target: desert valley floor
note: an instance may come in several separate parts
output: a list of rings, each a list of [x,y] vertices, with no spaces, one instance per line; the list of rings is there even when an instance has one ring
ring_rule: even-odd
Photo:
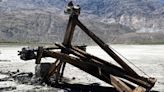
[[[153,90],[160,91],[160,92],[164,91],[164,45],[111,45],[112,49],[113,48],[122,55],[141,69],[149,76],[151,76],[157,78],[157,81]],[[0,45],[0,72],[6,72],[10,71],[10,72],[19,70],[21,72],[30,72],[34,73],[35,69],[35,61],[33,60],[28,61],[24,61],[19,58],[18,53],[17,51],[21,50],[22,47],[27,47],[27,46],[7,45]],[[23,92],[52,92],[65,92],[65,90],[63,89],[53,88],[51,87],[38,85],[22,84],[15,81],[1,81],[0,84],[0,91]],[[102,86],[109,86],[109,85],[102,81],[86,73],[71,65],[67,64],[66,69],[63,76],[67,78],[69,82],[73,83],[77,83],[88,84],[97,83],[101,85]],[[97,46],[88,46],[87,48],[87,52],[99,57],[110,62],[114,64],[117,64],[110,57]],[[129,65],[139,74],[145,76],[145,74],[144,74],[130,63],[126,61],[128,65]],[[44,58],[43,57],[42,62],[53,62],[54,60],[55,59],[49,58]],[[5,77],[8,75],[0,74],[0,79]],[[10,87],[17,87],[14,89],[6,89]],[[72,78],[75,77],[73,81]]]

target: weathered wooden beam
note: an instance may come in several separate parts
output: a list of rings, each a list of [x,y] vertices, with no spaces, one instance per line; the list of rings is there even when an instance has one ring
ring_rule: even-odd
[[[62,44],[59,44],[55,43],[56,47],[57,46],[65,52],[72,54],[73,54],[74,50],[73,52],[71,48],[68,48]],[[85,58],[86,57],[81,54],[75,54],[78,55],[80,57],[81,57]]]
[[[98,76],[100,76],[99,74],[99,70],[98,68],[99,66],[102,70],[102,74],[105,73],[107,74],[105,75],[110,75],[110,74],[121,77],[122,78],[126,79],[132,82],[142,86],[146,88],[150,88],[153,86],[148,83],[142,80],[135,78],[132,77],[125,74],[125,72],[120,72],[122,71],[116,70],[117,69],[111,67],[107,67],[104,65],[100,65],[99,63],[91,62],[93,60],[86,61],[88,60],[83,60],[73,57],[70,56],[63,53],[60,53],[47,51],[46,54],[47,54],[52,57],[55,58],[56,58],[71,64],[89,73],[91,72],[89,71],[95,71],[92,73],[95,73],[99,75],[94,75],[97,76],[99,78]],[[90,66],[88,67],[94,67],[93,69],[89,69],[88,68],[88,71],[86,67]],[[107,80],[103,80],[106,82],[107,82]]]
[[[122,69],[122,68],[115,65],[111,63],[109,63],[109,62],[95,56],[88,53],[73,46],[70,48],[80,53],[86,57],[92,59],[93,59],[100,62],[101,63],[106,66],[115,68],[116,69],[120,70],[123,72],[127,72]],[[122,70],[123,70],[124,71],[122,71]]]
[[[79,68],[84,71],[89,73],[94,76],[97,77],[102,80],[108,83],[111,83],[107,81],[110,80],[103,77],[98,74],[98,70],[97,67],[92,66],[88,65],[84,62],[79,59],[72,57],[69,56],[63,53],[60,53],[47,51],[46,54],[47,54],[52,57],[55,58],[57,58],[61,60],[62,61],[64,61],[73,65]]]
[[[101,75],[103,70],[104,71],[108,73],[108,74],[112,74],[119,77],[123,78],[130,81],[130,82],[134,83],[138,85],[140,85],[148,89],[152,87],[154,85],[149,84],[148,79],[143,79],[141,78],[137,79],[139,78],[135,78],[131,76],[126,74],[126,72],[120,71],[112,67],[107,66],[103,65],[101,65],[98,63],[94,62],[94,60],[87,60],[89,61],[85,60],[83,61],[88,65],[94,66],[97,67],[98,70],[101,69]]]
[[[66,64],[66,62],[64,60],[61,66],[62,67],[60,76],[59,81],[63,81],[62,80],[63,77]]]
[[[126,72],[126,71],[120,68],[109,63],[110,64],[104,63],[102,62],[107,62],[102,60],[101,62],[101,59],[94,58],[87,56],[86,55],[81,53],[77,51],[72,49],[73,48],[66,48],[61,46],[61,48],[59,45],[60,49],[67,51],[65,52],[70,52],[66,49],[70,50],[71,54],[72,53],[78,57],[80,57],[75,59],[77,60],[73,62],[72,60],[71,63],[67,60],[68,61],[64,61],[66,60],[65,56],[71,60],[70,58],[73,58],[71,57],[65,53],[64,53],[62,54],[59,52],[54,52],[46,50],[43,51],[43,55],[41,56],[46,57],[51,57],[56,58],[61,60],[65,60],[61,62],[67,62],[73,65],[77,63],[78,65],[80,60],[81,62],[79,63],[83,63],[83,67],[88,66],[92,66],[96,68],[93,68],[99,70],[101,69],[98,69],[98,67],[102,69],[101,70],[106,72],[108,73],[106,74],[112,74],[112,75],[120,77],[126,79],[130,81],[146,88],[147,89],[149,89],[153,87],[155,82],[155,81],[153,82],[148,80],[152,80],[147,78],[141,77],[137,77],[137,78],[132,76],[127,73]],[[51,52],[56,54],[57,55],[58,55],[61,57],[61,58],[47,54],[47,52]],[[75,67],[79,67],[81,66],[77,66]],[[94,72],[98,72],[100,71],[96,71]],[[99,72],[98,75],[100,75]],[[63,56],[63,55],[64,54],[64,56]],[[62,59],[63,58],[65,59]],[[84,71],[84,68],[83,69]]]
[[[102,69],[102,71],[105,71],[109,73],[110,74],[112,74],[119,77],[124,78],[133,82],[139,85],[143,86],[147,88],[150,88],[154,85],[152,84],[151,84],[148,78],[138,77],[132,76],[124,70],[112,64],[108,63],[108,62],[101,59],[97,57],[96,58],[87,53],[82,51],[82,52],[81,54],[79,49],[78,51],[70,48],[66,48],[64,45],[60,44],[56,44],[56,46],[60,46],[58,47],[80,58],[84,62],[88,65],[90,65],[94,66],[98,68],[98,67]],[[87,56],[85,56],[86,53]],[[83,54],[84,52],[85,54]]]
[[[112,75],[110,75],[111,80],[111,84],[120,92],[132,92],[132,89],[129,87],[123,82],[118,78]]]
[[[58,58],[55,62],[55,63],[52,64],[48,72],[47,76],[51,76],[56,72],[57,66],[61,65],[60,64],[60,60]]]
[[[143,87],[139,86],[140,87],[136,87],[133,91],[134,92],[145,92],[145,89]]]
[[[44,83],[45,81],[48,85],[50,83],[49,78],[55,74],[55,82],[57,85],[59,80],[60,74],[60,72],[61,66],[63,62],[61,62],[58,58],[55,63],[53,63],[49,69],[47,74],[44,76],[43,81]]]
[[[50,50],[59,49],[58,46],[48,46],[43,48],[46,50]]]
[[[75,19],[76,23],[87,35],[93,39],[93,41],[95,41],[104,51],[108,53],[108,55],[109,55],[119,64],[130,74],[134,75],[135,76],[140,76],[130,67],[116,54],[114,52],[112,49],[99,38],[92,32],[83,25],[78,19],[79,18],[74,17],[77,19]]]
[[[71,14],[69,18],[68,24],[67,27],[64,38],[63,44],[66,46],[70,46],[71,44],[71,43],[73,36],[76,25],[74,16],[75,17],[79,17],[77,15],[73,14]]]

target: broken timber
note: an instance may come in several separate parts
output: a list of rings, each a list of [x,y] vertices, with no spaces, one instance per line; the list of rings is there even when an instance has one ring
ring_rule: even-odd
[[[157,79],[153,78],[149,78],[143,77],[139,75],[129,66],[106,44],[98,37],[81,23],[78,17],[80,14],[80,7],[78,6],[73,6],[72,2],[70,2],[67,7],[66,11],[64,12],[68,12],[70,15],[63,43],[61,44],[55,44],[55,47],[47,47],[49,48],[38,47],[38,49],[29,50],[24,48],[20,53],[21,59],[25,60],[36,59],[36,64],[40,64],[41,62],[41,58],[46,57],[50,57],[58,59],[53,63],[45,76],[43,80],[44,81],[46,82],[49,78],[51,76],[55,74],[56,75],[56,79],[55,79],[57,84],[62,80],[63,72],[64,74],[65,64],[68,63],[75,66],[88,73],[114,86],[118,91],[123,92],[140,92],[149,91],[154,85]],[[71,43],[73,37],[74,31],[76,26],[78,26],[106,52],[108,53],[108,55],[112,57],[121,67],[119,67],[104,60],[90,54],[85,51],[85,46],[73,46]],[[59,49],[62,51],[51,51],[55,49]],[[71,56],[68,54],[72,54],[76,56],[76,57]],[[139,85],[137,86],[139,87],[134,86],[133,84]],[[34,52],[38,52],[36,56]]]

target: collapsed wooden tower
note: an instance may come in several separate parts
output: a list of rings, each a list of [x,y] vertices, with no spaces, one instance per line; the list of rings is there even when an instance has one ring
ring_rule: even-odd
[[[78,18],[80,14],[80,7],[78,6],[74,6],[72,2],[70,2],[66,8],[65,12],[70,14],[70,15],[63,43],[59,44],[56,43],[54,47],[42,48],[44,47],[38,47],[38,49],[28,50],[30,49],[23,48],[21,52],[20,50],[19,56],[20,54],[21,59],[25,60],[36,59],[36,64],[40,64],[41,62],[41,58],[45,57],[49,57],[56,58],[56,60],[51,66],[48,71],[45,75],[43,79],[43,81],[48,83],[48,79],[53,75],[57,76],[55,80],[57,85],[62,79],[65,66],[66,63],[68,63],[100,79],[116,88],[118,91],[123,92],[137,92],[150,91],[150,90],[154,85],[157,79],[153,78],[148,78],[140,76],[117,55],[113,50],[98,37],[82,24]],[[90,54],[85,51],[85,46],[75,46],[71,44],[74,32],[76,26],[78,26],[94,41],[110,56],[122,67],[119,67],[104,60]],[[70,54],[72,54],[77,57],[70,56]],[[138,85],[137,87],[133,85],[134,84]],[[56,49],[59,51],[54,51]],[[36,52],[37,54],[34,53]]]

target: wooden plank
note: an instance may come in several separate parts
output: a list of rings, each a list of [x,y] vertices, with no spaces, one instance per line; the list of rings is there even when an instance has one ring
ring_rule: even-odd
[[[55,63],[51,65],[51,67],[48,72],[45,76],[43,80],[44,82],[49,83],[49,80],[48,80],[51,76],[55,74],[55,83],[58,84],[58,80],[60,76],[60,70],[62,63],[58,58],[58,61],[57,59]]]
[[[145,89],[143,87],[139,86],[140,87],[136,87],[133,91],[134,92],[145,92]]]
[[[56,67],[58,66],[60,62],[58,58],[55,62],[55,63],[52,64],[48,72],[48,75],[53,75],[52,72],[55,71],[56,71]]]
[[[62,49],[63,50],[65,50],[63,51],[69,53],[74,54],[79,57],[82,58],[80,57],[85,58],[86,58],[86,57],[79,53],[74,51],[70,48],[68,48],[62,44],[59,44],[55,43],[55,45]]]
[[[111,80],[111,84],[120,92],[132,92],[132,89],[129,87],[117,77],[116,77],[112,75],[110,75]]]
[[[45,48],[45,50],[50,50],[59,49],[59,47],[57,46],[48,46],[43,48]]]
[[[62,61],[61,68],[61,72],[59,81],[63,81],[62,80],[63,77],[66,64],[66,62],[64,61]]]
[[[62,61],[58,67],[57,66],[56,78],[56,80],[55,78],[57,85],[60,80],[61,82],[61,77],[60,72],[62,64]]]

